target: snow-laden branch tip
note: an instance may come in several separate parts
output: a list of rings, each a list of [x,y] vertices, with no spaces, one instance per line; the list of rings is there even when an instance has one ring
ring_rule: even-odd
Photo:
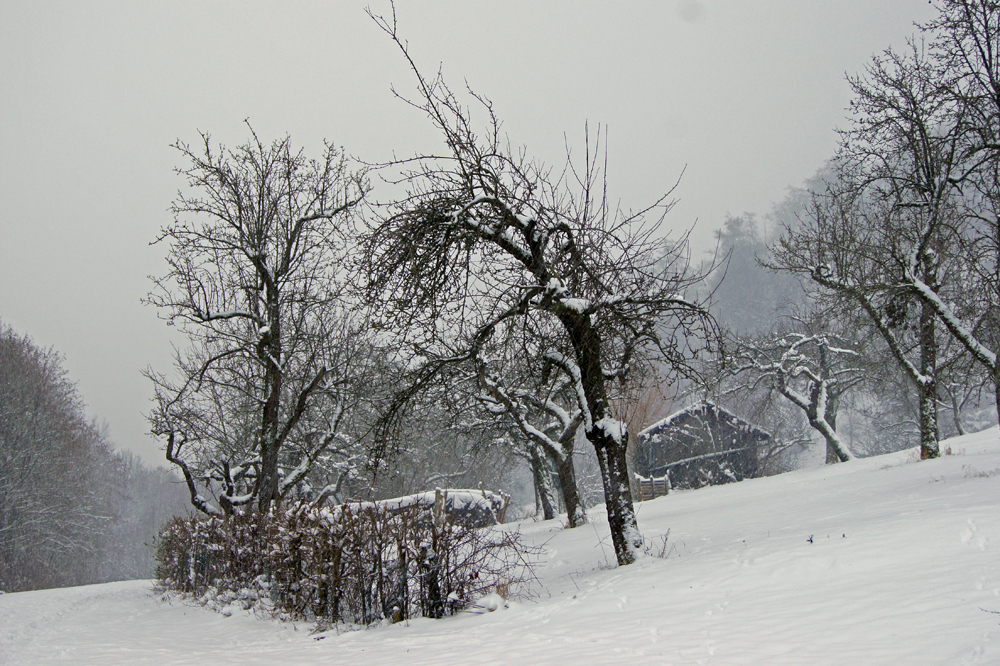
[[[933,289],[923,281],[917,278],[911,271],[907,270],[904,276],[909,285],[913,288],[924,302],[928,303],[949,330],[970,353],[981,363],[995,372],[997,368],[997,355],[980,342],[976,335],[964,325],[962,321],[956,316],[953,309],[947,305]]]
[[[263,335],[263,331],[265,324],[261,318],[249,312],[233,310],[215,313],[207,312],[198,312],[191,318],[201,323],[208,323],[213,321],[237,318],[244,318],[256,322],[261,328],[261,335]]]
[[[554,351],[548,351],[544,356],[544,358],[564,370],[570,377],[575,395],[577,399],[580,411],[583,416],[583,422],[585,431],[589,432],[594,428],[593,417],[590,411],[582,379],[582,375],[579,367],[574,360],[567,357],[562,353]]]

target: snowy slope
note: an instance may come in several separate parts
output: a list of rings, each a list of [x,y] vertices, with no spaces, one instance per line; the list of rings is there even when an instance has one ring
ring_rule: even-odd
[[[613,558],[605,521],[597,510],[589,512],[593,525],[562,531],[553,522],[522,525],[527,541],[544,545],[536,598],[494,612],[345,633],[311,634],[309,624],[281,624],[237,611],[230,618],[177,600],[163,601],[142,581],[0,596],[0,664],[306,664],[325,663],[408,664],[668,664],[1000,664],[1000,613],[1000,582],[1000,432],[995,429],[946,442],[955,454],[927,462],[907,461],[913,454],[901,453],[724,486],[678,493],[638,505],[640,526],[657,551],[668,528],[667,559],[650,557],[622,570],[607,567]]]

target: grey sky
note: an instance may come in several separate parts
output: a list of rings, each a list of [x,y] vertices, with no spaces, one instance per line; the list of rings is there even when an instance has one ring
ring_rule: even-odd
[[[262,2],[49,2],[9,0],[0,4],[0,320],[62,353],[92,413],[107,421],[116,444],[159,462],[158,444],[147,437],[144,417],[151,391],[139,371],[148,365],[166,371],[170,360],[169,330],[139,301],[149,289],[148,275],[163,273],[165,247],[147,245],[169,219],[166,209],[181,182],[171,170],[180,163],[171,142],[196,140],[199,129],[230,145],[246,139],[245,117],[264,140],[290,134],[294,142],[316,156],[325,137],[370,162],[439,148],[437,138],[419,114],[391,96],[390,85],[406,94],[414,82],[392,44],[363,13],[366,3],[377,13],[389,12],[388,1]],[[859,71],[874,52],[902,43],[933,10],[925,0],[689,0],[650,2],[499,2],[398,0],[396,15],[418,65],[431,73],[439,64],[455,89],[464,81],[491,99],[512,141],[550,164],[562,161],[565,134],[571,146],[581,148],[584,123],[608,125],[610,187],[626,208],[642,206],[670,187],[687,165],[668,224],[679,231],[698,221],[696,236],[706,240],[728,212],[765,211],[830,157],[849,96],[843,73]]]

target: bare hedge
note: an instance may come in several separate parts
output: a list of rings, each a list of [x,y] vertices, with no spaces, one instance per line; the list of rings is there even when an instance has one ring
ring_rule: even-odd
[[[496,528],[474,529],[446,515],[429,513],[420,506],[393,508],[375,504],[349,505],[329,509],[302,503],[286,509],[274,509],[266,515],[250,513],[219,518],[176,519],[162,531],[157,550],[157,577],[165,588],[198,596],[208,593],[243,602],[244,606],[269,605],[273,611],[290,618],[311,620],[326,625],[338,622],[368,624],[419,617],[439,618],[464,610],[481,597],[495,592],[505,597],[523,592],[531,573],[532,549],[521,543],[518,533]]]

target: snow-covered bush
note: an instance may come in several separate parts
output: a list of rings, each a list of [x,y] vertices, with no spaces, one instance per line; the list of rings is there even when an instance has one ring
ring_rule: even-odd
[[[518,533],[499,529],[474,529],[441,513],[431,520],[419,504],[394,508],[374,503],[344,505],[333,509],[303,503],[264,514],[251,513],[220,518],[177,519],[164,529],[159,542],[157,575],[164,587],[201,598],[264,608],[291,618],[311,620],[323,625],[339,622],[369,624],[423,616],[437,618],[463,610],[484,595],[501,590],[516,594],[530,576],[532,550],[521,543]]]

